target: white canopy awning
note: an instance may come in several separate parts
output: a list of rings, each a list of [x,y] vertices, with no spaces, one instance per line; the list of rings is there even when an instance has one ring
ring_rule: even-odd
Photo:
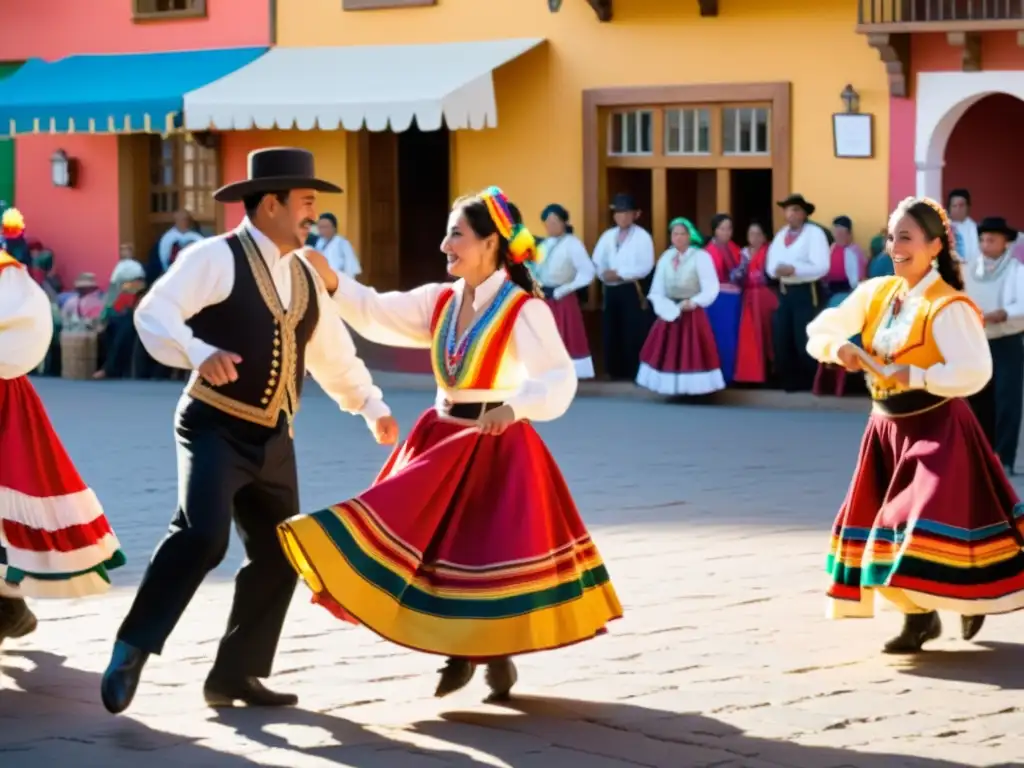
[[[294,48],[276,47],[252,63],[184,96],[184,124],[190,130],[302,129],[391,130],[399,133],[409,128],[414,117],[420,130],[437,130],[445,123],[449,129],[496,127],[497,117],[492,71],[543,42],[541,38],[459,43],[408,45]]]

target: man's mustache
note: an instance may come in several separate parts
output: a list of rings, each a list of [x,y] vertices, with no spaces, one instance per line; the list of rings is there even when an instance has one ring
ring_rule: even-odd
[[[316,224],[316,220],[310,219],[306,219],[302,221],[300,226],[305,227],[310,227],[310,228]]]

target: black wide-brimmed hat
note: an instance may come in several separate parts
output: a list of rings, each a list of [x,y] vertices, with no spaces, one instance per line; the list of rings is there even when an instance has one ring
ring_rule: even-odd
[[[239,202],[249,195],[262,193],[283,192],[295,189],[312,189],[320,192],[339,193],[343,190],[336,185],[316,177],[313,154],[307,150],[296,148],[276,147],[256,150],[248,154],[248,176],[246,180],[227,184],[214,192],[214,199],[221,203]]]
[[[816,209],[814,205],[807,201],[802,194],[791,194],[785,199],[777,203],[778,207],[785,208],[792,206],[797,206],[803,209],[808,216],[812,215]]]
[[[613,198],[610,207],[613,212],[621,212],[634,211],[638,210],[636,202],[632,195],[624,193],[618,193]]]
[[[1001,217],[987,217],[982,220],[977,229],[979,235],[986,233],[1002,234],[1009,241],[1014,241],[1018,236],[1018,231],[1007,224],[1005,218]]]

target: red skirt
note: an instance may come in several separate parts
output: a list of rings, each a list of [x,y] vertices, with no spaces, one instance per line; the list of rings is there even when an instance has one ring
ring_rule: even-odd
[[[769,287],[761,285],[755,285],[744,288],[734,381],[746,383],[764,383],[774,359],[773,352],[772,326],[773,316],[778,307],[778,298]]]
[[[578,378],[593,378],[595,374],[589,344],[581,310],[576,293],[573,292],[560,299],[548,298],[546,301],[554,316],[556,325],[566,348],[575,365]]]
[[[430,653],[484,659],[567,646],[602,634],[608,621],[621,617],[622,609],[602,560],[578,512],[560,470],[531,424],[517,421],[502,436],[485,436],[467,423],[442,418],[432,409],[420,418],[405,441],[388,460],[373,486],[355,499],[283,523],[278,530],[286,554],[319,602],[341,619],[357,621],[391,642]]]
[[[895,589],[921,610],[948,610],[966,615],[1010,612],[1024,607],[1024,556],[1021,545],[1024,528],[1024,509],[965,400],[955,399],[928,406],[902,417],[872,413],[863,439],[856,472],[834,526],[827,566],[830,577],[829,614],[835,618],[872,616],[875,588]]]
[[[52,427],[43,405],[26,376],[10,380],[0,379],[0,546],[0,594],[11,596],[48,597],[77,597],[105,592],[110,586],[108,571],[125,563],[124,555],[96,496],[82,480]]]
[[[636,383],[640,386],[662,395],[675,396],[708,394],[725,388],[715,338],[705,311],[699,308],[691,311],[684,311],[677,320],[670,323],[660,318],[656,320],[642,348]]]

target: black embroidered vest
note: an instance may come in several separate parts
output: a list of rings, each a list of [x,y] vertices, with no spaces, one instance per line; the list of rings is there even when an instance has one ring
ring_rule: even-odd
[[[243,361],[236,365],[238,380],[221,386],[211,385],[194,370],[186,388],[186,394],[232,416],[266,427],[276,427],[283,412],[290,423],[298,409],[305,372],[305,348],[319,320],[316,284],[309,270],[297,256],[291,260],[291,295],[288,311],[284,310],[269,270],[255,242],[247,230],[242,230],[226,238],[234,258],[234,281],[230,295],[222,302],[204,308],[187,322],[197,338],[219,349],[236,353]]]

